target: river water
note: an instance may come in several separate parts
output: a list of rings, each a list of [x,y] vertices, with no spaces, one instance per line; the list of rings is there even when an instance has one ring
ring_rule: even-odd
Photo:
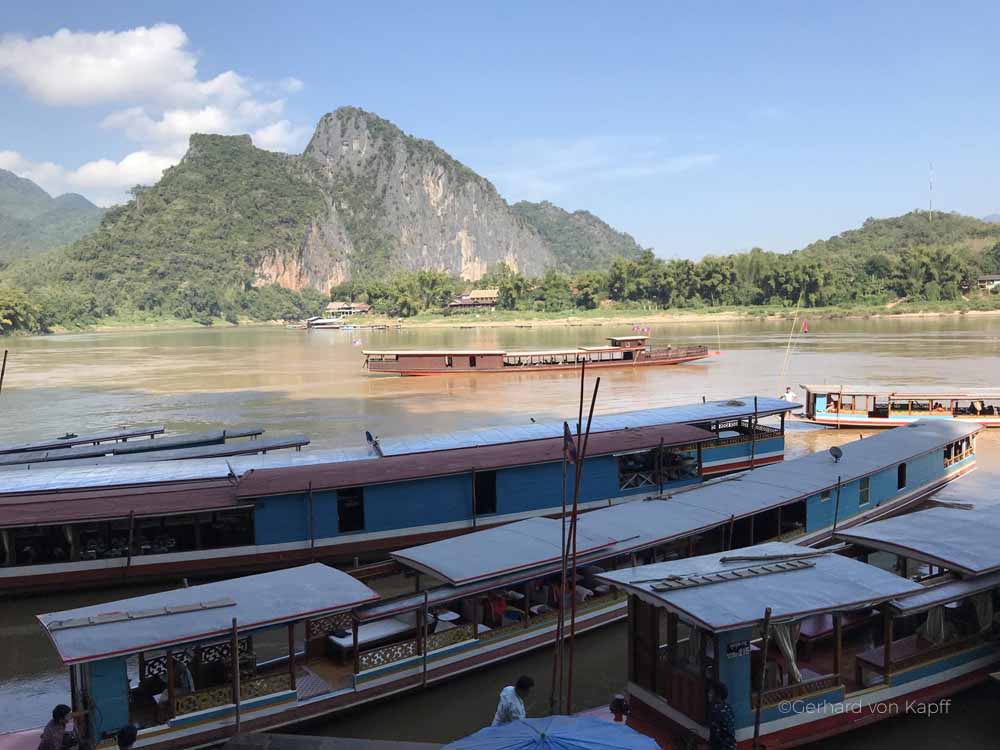
[[[306,433],[316,448],[361,444],[366,429],[377,435],[402,435],[574,415],[580,382],[572,372],[412,378],[367,375],[362,368],[362,348],[538,348],[599,344],[605,336],[631,332],[632,324],[612,327],[582,326],[520,328],[404,329],[397,331],[300,331],[268,327],[90,334],[11,339],[0,344],[11,350],[0,402],[0,444],[118,426],[161,423],[174,432],[253,424],[265,427],[268,435]],[[816,320],[804,336],[787,321],[687,323],[651,327],[654,341],[678,345],[704,343],[724,354],[709,361],[673,367],[601,371],[598,413],[753,394],[777,396],[789,385],[811,382],[859,382],[908,386],[991,387],[1000,384],[1000,318],[983,316],[922,319]],[[425,691],[399,697],[309,729],[329,735],[445,742],[473,731],[491,719],[498,690],[524,672],[538,681],[531,712],[545,712],[552,656],[544,650]],[[68,680],[35,620],[34,615],[152,591],[132,588],[51,596],[0,604],[0,731],[43,723],[53,704],[64,699]],[[958,695],[948,717],[905,716],[822,744],[824,748],[988,747],[996,741],[998,687],[992,684]],[[623,624],[580,638],[576,708],[603,705],[625,682]],[[947,488],[939,497],[992,502],[1000,465],[1000,433],[979,440],[979,471]],[[789,457],[857,438],[857,433],[792,426],[787,435]]]

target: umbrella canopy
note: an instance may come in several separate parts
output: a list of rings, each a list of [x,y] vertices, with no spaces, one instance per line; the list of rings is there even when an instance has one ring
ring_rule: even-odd
[[[657,742],[625,725],[587,716],[577,717],[552,716],[541,718],[522,719],[499,726],[485,728],[469,736],[446,745],[444,750],[658,750]]]

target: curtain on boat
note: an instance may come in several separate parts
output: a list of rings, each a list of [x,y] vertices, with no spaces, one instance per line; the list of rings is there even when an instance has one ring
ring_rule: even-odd
[[[919,626],[917,631],[920,636],[926,640],[934,644],[939,644],[945,641],[947,636],[943,605],[933,608],[927,612],[927,616],[923,625]]]
[[[985,632],[991,629],[994,615],[993,596],[992,590],[971,597],[976,613],[980,632]]]
[[[800,622],[792,623],[777,623],[772,625],[774,637],[786,661],[789,680],[789,684],[795,684],[801,682],[801,673],[797,665],[796,656],[796,649],[800,631]]]

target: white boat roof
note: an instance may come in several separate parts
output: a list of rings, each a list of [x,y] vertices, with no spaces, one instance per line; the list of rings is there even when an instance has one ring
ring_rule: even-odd
[[[902,462],[906,462],[981,430],[981,425],[950,420],[919,420],[909,424],[840,446],[843,455],[838,463],[825,451],[762,467],[716,482],[696,487],[676,495],[675,500],[729,517],[741,518],[826,491],[834,491],[838,483],[846,484]]]
[[[895,600],[891,603],[894,609],[905,615],[913,614],[960,599],[995,589],[1000,588],[1000,571],[990,574],[969,579],[949,579],[934,585],[929,585],[921,592]]]
[[[184,588],[38,616],[64,663],[71,664],[223,637],[231,632],[234,617],[240,632],[348,609],[380,598],[377,593],[346,573],[319,563]]]
[[[987,388],[957,389],[953,387],[915,386],[902,387],[871,385],[817,384],[800,384],[800,388],[815,393],[833,393],[851,395],[864,395],[884,397],[931,399],[949,399],[968,400],[981,399],[985,400],[1000,399],[1000,388]]]
[[[771,607],[773,620],[799,619],[810,615],[874,605],[922,589],[919,584],[874,566],[832,553],[820,554],[793,544],[772,542],[731,552],[724,552],[599,574],[597,578],[625,589],[657,607],[665,608],[712,632],[719,632],[748,626],[761,621],[766,607]],[[665,591],[654,591],[652,586],[671,577],[688,577],[737,570],[769,564],[774,561],[738,559],[723,563],[722,558],[761,558],[782,555],[809,561],[809,566],[763,575],[749,575],[745,577]]]
[[[362,354],[366,356],[373,355],[416,356],[442,356],[451,355],[456,356],[479,355],[502,355],[506,354],[506,350],[488,350],[463,349],[459,350],[362,350]]]
[[[393,558],[454,585],[460,585],[536,567],[561,559],[563,522],[559,520],[535,517],[469,534],[426,544],[391,553]],[[611,545],[619,540],[605,533],[584,530],[577,527],[577,554],[588,553]]]
[[[461,430],[448,433],[395,437],[379,437],[379,445],[384,455],[395,455],[436,451],[563,437],[563,420],[547,420],[533,423]],[[593,433],[654,426],[666,424],[691,424],[745,418],[754,414],[754,395],[703,403],[661,407],[599,415],[594,417],[591,427]],[[803,408],[801,404],[773,398],[757,397],[757,415],[762,418]],[[576,424],[573,416],[569,424]]]
[[[836,534],[838,539],[870,548],[902,555],[971,576],[978,576],[1000,570],[1000,508],[994,506],[977,509],[965,509],[938,507],[863,525]]]

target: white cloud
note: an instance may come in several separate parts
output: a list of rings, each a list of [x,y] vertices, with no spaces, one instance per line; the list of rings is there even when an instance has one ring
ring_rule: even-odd
[[[301,148],[309,132],[308,128],[294,126],[289,120],[281,120],[270,125],[259,129],[252,133],[253,144],[260,148],[273,151],[289,152]]]
[[[121,160],[99,158],[73,169],[50,162],[34,162],[14,152],[0,152],[10,170],[34,180],[51,192],[77,189],[102,202],[125,199],[127,188],[138,183],[149,184],[183,155],[192,132],[230,134],[252,132],[255,143],[273,150],[288,150],[304,143],[307,129],[284,119],[285,96],[302,90],[304,82],[291,76],[276,82],[258,82],[230,70],[203,80],[198,75],[198,57],[189,47],[187,34],[178,26],[167,23],[121,31],[77,32],[65,29],[42,37],[0,36],[0,78],[9,79],[37,101],[54,106],[116,106],[97,123],[105,130],[116,131],[139,147]]]
[[[678,174],[712,165],[720,158],[714,153],[671,154],[662,139],[635,137],[584,137],[570,140],[536,139],[517,142],[511,146],[504,163],[488,171],[493,178],[512,199],[543,200],[584,185],[599,185],[606,188],[607,183]]]

